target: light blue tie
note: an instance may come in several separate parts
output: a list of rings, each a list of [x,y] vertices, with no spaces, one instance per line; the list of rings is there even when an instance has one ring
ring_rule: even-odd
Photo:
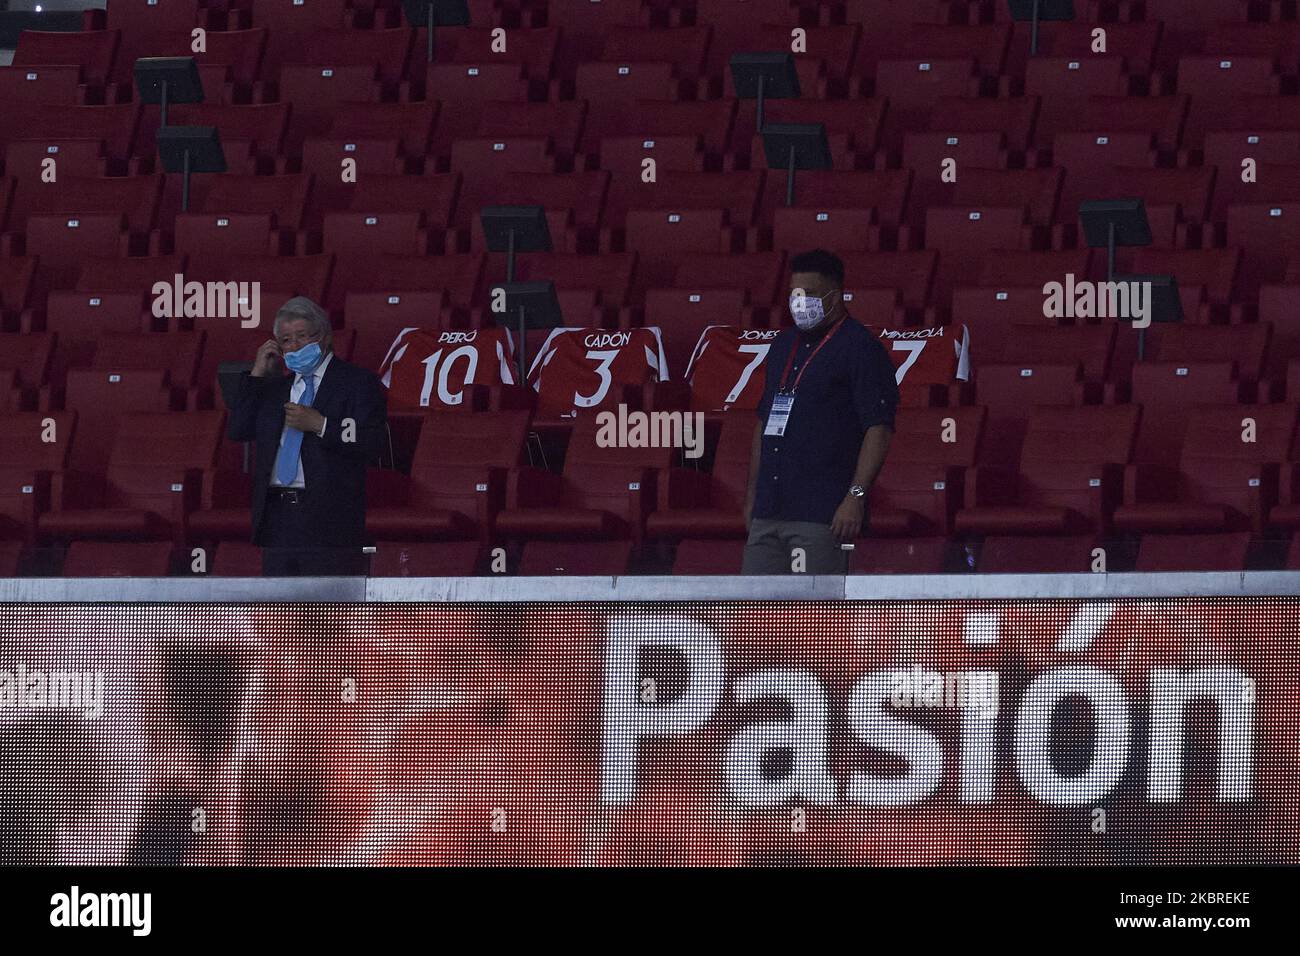
[[[297,469],[304,432],[290,427],[287,432],[277,460],[276,477],[281,484],[287,486],[293,483],[297,476]],[[298,403],[310,407],[315,397],[314,372],[304,377],[304,390]]]

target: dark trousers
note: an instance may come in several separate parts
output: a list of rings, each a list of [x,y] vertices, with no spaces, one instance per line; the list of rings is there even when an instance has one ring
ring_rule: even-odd
[[[312,540],[312,530],[308,525],[301,503],[301,492],[286,494],[274,488],[268,490],[260,538],[263,548],[262,576],[354,576],[367,574],[366,560],[360,544],[345,547],[303,544]]]

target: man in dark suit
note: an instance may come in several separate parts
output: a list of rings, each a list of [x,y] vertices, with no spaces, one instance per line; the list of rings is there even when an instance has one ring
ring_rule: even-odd
[[[242,377],[230,411],[229,438],[257,443],[252,493],[253,541],[264,548],[263,573],[268,576],[364,574],[366,468],[382,448],[386,424],[386,396],[377,376],[332,354],[332,329],[326,312],[307,297],[294,297],[277,311],[272,337],[259,348],[252,370]],[[283,362],[293,375],[279,374],[277,362]]]

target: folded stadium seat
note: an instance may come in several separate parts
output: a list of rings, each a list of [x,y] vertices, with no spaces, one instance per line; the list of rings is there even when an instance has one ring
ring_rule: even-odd
[[[745,542],[741,539],[724,541],[713,539],[683,539],[677,543],[671,573],[676,576],[693,575],[740,575],[742,567]]]
[[[175,105],[169,108],[169,123],[176,125],[214,126],[218,129],[229,170],[233,172],[256,173],[259,166],[274,167],[284,148],[289,126],[290,103],[282,102],[251,105],[228,105],[211,103]],[[152,157],[156,155],[155,126],[145,123],[141,127],[136,155]]]
[[[695,21],[698,26],[710,26],[712,35],[707,64],[710,75],[719,75],[727,70],[731,55],[737,52],[764,49],[762,42],[766,25],[781,24],[791,28],[800,24],[800,9],[787,0],[697,0],[695,7]],[[853,23],[867,22],[861,18],[846,16],[846,22]],[[788,41],[781,48],[788,49]]]
[[[948,539],[938,537],[913,537],[893,539],[871,537],[858,539],[849,555],[848,574],[938,574],[944,572],[946,555],[949,547]]]
[[[487,104],[500,101],[526,102],[528,98],[528,85],[522,74],[522,67],[517,63],[485,61],[477,64],[456,64],[436,63],[428,65],[425,77],[425,100],[439,103],[438,119],[431,152],[440,157],[448,155],[452,141],[456,139],[475,135]]]
[[[119,214],[100,213],[78,214],[35,214],[28,217],[23,247],[25,254],[38,258],[41,281],[51,288],[68,288],[75,282],[81,263],[86,257],[109,254],[127,255],[130,251],[132,234],[128,231],[125,219]]]
[[[1017,469],[1007,468],[1007,458],[997,465],[981,465],[967,474],[964,506],[956,514],[955,529],[961,535],[1055,535],[1089,533],[1107,535],[1112,511],[1122,494],[1124,469],[1130,459],[1135,441],[1140,410],[1133,406],[1039,407],[1031,410]]]
[[[331,287],[334,296],[340,298],[343,290],[336,288],[341,280],[346,284],[346,290],[352,290],[354,277],[363,274],[379,279],[376,269],[382,268],[384,259],[391,256],[426,256],[430,238],[423,224],[423,215],[415,212],[370,213],[350,211],[325,214],[323,218],[322,249],[335,255],[334,281]]]
[[[770,308],[779,298],[784,299],[788,291],[786,283],[785,256],[783,252],[765,252],[740,255],[718,253],[693,256],[678,265],[672,285],[677,289],[722,289],[739,288],[746,294],[746,305],[759,308]]]
[[[1011,249],[997,249],[984,252],[979,256],[978,284],[984,286],[1042,286],[1050,282],[1062,282],[1067,274],[1072,274],[1078,278],[1093,278],[1093,250],[1085,248],[1070,250],[1035,251]]]
[[[597,415],[587,414],[576,417],[561,476],[527,467],[513,470],[508,478],[505,509],[497,516],[496,534],[507,539],[561,538],[568,539],[641,539],[646,515],[657,495],[657,480],[677,460],[676,448],[601,448],[597,443]]]
[[[656,172],[705,172],[705,157],[702,145],[702,138],[697,135],[605,136],[598,144],[600,158],[599,168],[623,175],[642,173],[645,159],[654,159]]]
[[[189,389],[195,384],[206,333],[202,331],[161,333],[155,332],[105,332],[101,333],[95,345],[92,367],[102,369],[162,369],[167,372],[169,382],[173,388]]]
[[[210,553],[208,572],[211,576],[226,577],[260,577],[262,573],[262,549],[248,541],[226,540],[216,546]]]
[[[240,460],[229,463],[222,461],[220,467],[205,471],[201,477],[201,488],[197,507],[187,515],[188,539],[206,546],[219,542],[231,541],[247,542],[251,535],[251,478],[245,467],[251,470],[251,454],[247,466],[242,457],[242,446],[224,440],[218,451],[219,459],[224,458],[231,447],[241,450]]]
[[[435,542],[377,541],[375,553],[370,562],[369,577],[465,577],[474,575],[478,567],[481,549],[477,542]]]
[[[0,129],[0,142],[27,139],[43,139],[54,142],[70,139],[92,139],[104,142],[106,156],[117,165],[123,165],[136,156],[144,155],[142,137],[136,136],[140,128],[141,107],[137,101],[125,104],[76,106],[43,105],[30,107],[6,122],[6,126]],[[151,144],[153,134],[149,134]]]
[[[287,147],[296,152],[304,139],[323,136],[329,129],[338,106],[345,102],[380,102],[382,91],[375,65],[341,66],[284,66],[279,75],[280,101],[292,104]]]
[[[1104,24],[1106,35],[1105,55],[1122,58],[1128,71],[1137,74],[1147,74],[1154,70],[1165,24],[1149,19],[1143,22],[1108,22]],[[1071,22],[1044,22],[1040,24],[1038,55],[1084,59],[1096,57],[1094,32],[1101,24],[1078,20]],[[1007,59],[1002,72],[1005,77],[1023,78],[1029,59],[1031,23],[1022,21],[1015,24]]]
[[[737,100],[731,97],[710,100],[681,101],[665,100],[637,100],[633,106],[622,115],[616,128],[608,130],[608,135],[632,138],[662,138],[687,135],[700,137],[707,168],[719,168],[733,141],[732,132],[737,116]]]
[[[1251,536],[1249,532],[1223,534],[1144,534],[1141,539],[1135,570],[1140,573],[1214,571],[1245,571]]]
[[[1033,96],[993,99],[978,97],[939,97],[932,106],[924,129],[932,133],[951,135],[974,133],[1002,133],[1005,138],[1005,148],[1018,158],[1023,156],[1031,144],[1033,129],[1039,109],[1038,97]]]
[[[1091,573],[1097,539],[1090,535],[1064,536],[1021,536],[993,535],[984,539],[980,547],[977,571],[983,573],[1012,574],[1059,573]]]
[[[1057,325],[1059,320],[1044,316],[1044,296],[1040,286],[960,286],[952,290],[951,316],[953,323],[965,324],[973,333],[977,342],[976,363],[1003,363],[1003,349],[1011,338],[1027,328]],[[939,318],[937,310],[927,310],[927,319],[937,323]],[[1043,361],[1048,356],[1041,356],[1036,360]]]
[[[150,328],[150,318],[145,297],[138,293],[83,293],[68,291],[54,291],[49,294],[45,314],[45,331],[58,335],[58,343],[52,377],[55,384],[61,384],[67,368],[89,367],[100,336],[108,332],[147,332]]]
[[[938,261],[937,253],[925,249],[897,252],[850,252],[841,257],[845,264],[846,285],[857,289],[870,288],[897,289],[903,308],[922,311],[929,300]],[[785,290],[777,290],[779,295]]]
[[[228,258],[230,247],[245,250],[245,254],[276,254],[293,252],[300,243],[308,197],[313,194],[313,180],[307,173],[259,176],[230,173],[224,175],[200,176],[192,186],[189,213],[181,213],[181,185],[178,177],[171,177],[164,192],[159,219],[161,228],[150,237],[151,249],[156,251],[173,243],[196,258]]]
[[[161,281],[172,282],[177,274],[185,274],[186,257],[178,255],[120,258],[112,257],[90,257],[84,260],[75,285],[76,291],[91,292],[130,292],[141,293],[145,290],[151,290],[154,284]]]
[[[347,0],[252,0],[252,25],[268,29],[268,39],[264,63],[264,72],[272,77],[284,60],[288,51],[300,47],[310,35],[324,31],[352,27],[354,14],[348,8]]]
[[[337,268],[329,286],[328,308],[341,309],[348,292],[380,292],[390,289],[408,291],[445,291],[451,308],[467,311],[474,300],[483,271],[483,257],[478,255],[459,256],[455,255],[429,256],[385,255],[378,259],[342,261],[342,268]],[[525,261],[530,257],[524,256],[519,261]]]
[[[998,363],[1027,367],[1051,362],[1065,355],[1080,362],[1084,382],[1101,386],[1109,380],[1110,365],[1117,334],[1132,334],[1128,329],[1119,329],[1117,322],[1095,325],[1054,326],[1050,325],[1028,325],[1012,326],[1000,331],[972,327],[977,345],[973,351],[976,368],[982,363]],[[954,321],[958,320],[954,305]]]
[[[945,97],[972,97],[980,95],[981,80],[976,59],[968,55],[942,59],[921,56],[905,57],[893,56],[883,57],[877,62],[873,95],[877,100],[884,99],[889,103],[888,122],[883,132],[883,144],[890,150],[900,149],[903,132],[924,129],[930,111],[938,99]]]
[[[688,83],[703,79],[711,32],[708,26],[676,27],[665,29],[623,25],[612,25],[602,34],[603,40],[598,61],[608,63],[628,63],[642,61],[670,62],[676,75]]]
[[[377,539],[421,541],[471,539],[487,544],[493,522],[505,499],[507,474],[519,464],[527,438],[529,412],[517,411],[466,413],[454,411],[431,411],[425,415],[409,478],[396,472],[372,472],[366,531]]]
[[[297,42],[285,49],[280,62],[280,66],[308,66],[331,67],[372,66],[378,70],[377,77],[382,83],[395,87],[409,76],[407,70],[414,32],[409,26],[392,28],[379,28],[366,30],[344,29],[322,29],[309,31]]]
[[[13,386],[21,391],[29,391],[39,389],[47,383],[51,367],[56,338],[52,333],[27,333],[18,334],[0,333],[0,373],[11,375]]]
[[[12,412],[0,416],[0,443],[5,449],[4,461],[0,463],[0,538],[21,540],[34,544],[37,520],[50,506],[51,488],[55,475],[61,475],[67,466],[69,451],[75,436],[76,414],[67,412]]]
[[[1141,274],[1165,274],[1174,276],[1181,289],[1191,287],[1204,287],[1211,305],[1227,307],[1233,300],[1233,292],[1241,260],[1241,250],[1237,248],[1163,249],[1144,247],[1129,251],[1117,249],[1117,270]],[[1195,321],[1197,317],[1185,311],[1185,320]]]
[[[38,519],[38,532],[42,538],[64,540],[87,538],[109,538],[136,540],[170,537],[179,546],[185,539],[185,516],[198,505],[203,472],[213,467],[225,420],[224,412],[208,412],[124,414],[119,419],[104,475],[69,472],[51,488],[52,509]],[[84,442],[84,432],[77,439]]]
[[[887,108],[886,99],[878,97],[873,99],[821,100],[787,99],[765,101],[764,123],[820,123],[825,125],[833,169],[850,170],[869,165],[876,156]],[[731,166],[755,169],[768,168],[763,142],[756,129],[756,110],[740,108],[737,113],[732,142]]]
[[[504,50],[499,49],[499,37],[494,35],[494,29],[484,26],[465,26],[454,30],[436,31],[435,41],[436,47],[434,61],[440,63],[466,64],[496,61],[521,64],[526,77],[531,81],[545,83],[550,79],[555,65],[560,33],[557,27],[516,28],[509,31],[509,41]],[[426,47],[417,43],[416,51],[423,51]],[[478,18],[471,17],[472,23]]]
[[[163,541],[107,542],[78,540],[72,542],[64,559],[61,577],[166,577],[170,569],[172,545]]]
[[[1186,93],[1162,96],[1121,96],[1100,95],[1088,97],[1076,121],[1068,126],[1082,130],[1108,130],[1113,134],[1138,132],[1151,134],[1156,150],[1172,153],[1180,148],[1190,99]]]
[[[1126,475],[1124,501],[1114,513],[1115,527],[1121,531],[1182,533],[1262,530],[1278,492],[1278,463],[1286,459],[1297,421],[1297,410],[1294,404],[1241,406],[1193,406],[1177,466],[1164,463],[1133,464]],[[1254,441],[1244,441],[1246,418],[1254,419]]]
[[[197,212],[177,214],[172,225],[173,251],[185,255],[194,261],[219,257],[231,249],[238,249],[253,255],[277,255],[288,251],[282,244],[282,233],[273,214],[228,212],[216,213]]]
[[[1256,179],[1251,183],[1244,183],[1241,179],[1242,167],[1240,161],[1234,166],[1220,167],[1217,187],[1214,194],[1212,217],[1215,222],[1225,222],[1230,206],[1254,203],[1259,204],[1300,204],[1300,163],[1289,165],[1278,165],[1257,160],[1255,171]]]
[[[125,220],[126,229],[133,235],[145,235],[155,226],[163,184],[163,176],[101,177],[60,176],[57,184],[22,182],[16,192],[6,228],[14,232],[23,232],[31,216],[71,214],[83,219],[97,214],[114,217],[119,222]],[[122,255],[117,249],[111,248],[100,254],[105,256]]]
[[[615,541],[585,542],[553,541],[529,541],[523,547],[517,574],[524,576],[561,576],[568,575],[591,576],[623,575],[627,573],[633,545],[631,541]]]
[[[1049,226],[1055,216],[1062,185],[1064,170],[1058,166],[1038,169],[988,169],[963,167],[957,181],[952,188],[950,204],[974,208],[1006,202],[1025,206],[1031,225]]]
[[[770,225],[781,210],[814,207],[821,209],[835,209],[850,205],[856,210],[873,211],[878,225],[894,231],[902,224],[909,204],[909,190],[913,184],[913,174],[909,169],[866,172],[834,171],[805,171],[796,174],[794,207],[785,207],[787,181],[784,173],[770,172],[765,176],[759,216],[760,227]],[[751,230],[746,242],[751,251],[763,244],[765,230]],[[845,251],[849,247],[827,246]]]
[[[596,59],[602,49],[604,38],[615,28],[647,25],[647,20],[640,0],[604,0],[596,6],[585,0],[555,0],[547,4],[547,26],[560,28],[558,67],[572,76],[571,68],[566,65]]]
[[[0,577],[18,577],[24,544],[20,541],[2,541],[0,545]]]
[[[466,191],[470,191],[472,181],[495,184],[517,173],[549,174],[555,171],[555,162],[548,137],[508,137],[504,138],[464,138],[453,141],[449,155],[449,170],[455,172],[460,172],[466,181]]]
[[[246,282],[259,284],[262,328],[267,329],[276,309],[292,295],[304,295],[322,304],[333,267],[333,256],[329,254],[302,256],[258,256],[243,250],[236,250],[218,258],[189,260],[185,275],[185,281]]]
[[[1265,359],[1268,354],[1271,328],[1258,322],[1235,325],[1215,325],[1175,323],[1157,323],[1146,330],[1146,361],[1185,366],[1208,365],[1229,363],[1235,365],[1233,377],[1239,380],[1244,394],[1248,396],[1263,375]],[[1114,359],[1114,374],[1122,380],[1128,377],[1130,368],[1137,369],[1132,360],[1136,336],[1118,339]],[[1204,401],[1233,401],[1225,396]]]
[[[125,370],[118,372],[73,369],[68,372],[64,394],[64,408],[78,413],[78,437],[71,452],[70,467],[77,472],[100,475],[107,462],[120,416],[133,412],[163,412],[172,408],[172,393],[164,370]]]
[[[726,209],[683,208],[678,211],[655,209],[632,209],[627,212],[624,222],[624,251],[638,253],[638,284],[642,289],[669,285],[678,265],[693,253],[715,253],[731,251],[732,230]],[[607,237],[606,231],[602,229],[602,245]]]
[[[1266,57],[1272,59],[1281,67],[1283,72],[1293,72],[1300,61],[1300,28],[1293,22],[1248,22],[1224,19],[1216,22],[1205,38],[1204,53],[1219,55],[1227,54]]]
[[[1151,135],[1146,132],[1113,133],[1105,127],[1092,131],[1072,131],[1058,132],[1052,141],[1053,163],[1066,169],[1066,180],[1061,202],[1062,220],[1072,221],[1078,210],[1078,203],[1086,199],[1114,198],[1113,189],[1122,188],[1123,178],[1116,167],[1153,167],[1156,158]]]
[[[617,247],[630,209],[675,211],[724,209],[730,225],[742,229],[753,224],[760,199],[765,175],[760,169],[742,172],[717,173],[674,172],[660,176],[652,183],[644,183],[640,175],[611,175],[602,221],[602,240],[607,235],[610,245]],[[709,252],[730,251],[729,247],[709,250]]]
[[[452,226],[460,185],[460,177],[457,173],[420,176],[386,175],[371,174],[358,178],[357,183],[346,185],[347,208],[355,212],[387,213],[394,212],[417,212],[423,214],[426,226],[433,231],[444,231]],[[336,211],[328,205],[321,206],[318,191],[315,207],[319,212]]]
[[[952,162],[960,172],[959,181],[970,170],[982,168],[993,170],[1006,169],[1008,158],[1004,135],[1000,132],[943,133],[933,132],[905,132],[902,137],[902,167],[916,172],[916,180],[911,199],[914,219],[919,226],[927,206],[945,203],[952,192],[952,184],[942,181],[941,172],[945,163]],[[1008,197],[1000,196],[993,201],[1006,201]]]
[[[1258,319],[1261,324],[1266,323],[1272,327],[1273,333],[1261,384],[1260,400],[1264,400],[1269,391],[1276,397],[1284,384],[1285,395],[1289,401],[1300,400],[1300,369],[1293,368],[1300,353],[1300,316],[1294,305],[1300,295],[1300,282],[1260,288]]]
[[[616,134],[623,121],[621,116],[638,100],[678,100],[685,83],[675,72],[671,63],[639,59],[631,62],[585,62],[578,65],[575,77],[575,100],[586,100],[588,107],[587,118],[579,148],[584,153],[594,153],[602,136]]]
[[[1233,406],[1240,400],[1242,389],[1235,365],[1227,361],[1178,362],[1152,360],[1133,365],[1131,369],[1131,400],[1143,407],[1143,419],[1134,461],[1139,464],[1156,464],[1176,461],[1187,429],[1191,427],[1189,416],[1194,403],[1220,403]]]
[[[374,177],[385,178],[402,175],[408,171],[408,158],[403,154],[400,139],[367,139],[309,138],[302,143],[301,171],[313,178],[312,206],[315,213],[345,209],[356,191],[358,183]]]
[[[6,173],[20,183],[37,183],[52,171],[56,174],[80,177],[102,177],[108,173],[103,141],[91,139],[65,139],[55,142],[43,139],[12,140],[4,151],[4,166]],[[54,165],[47,165],[47,161],[52,161]]]
[[[1207,130],[1224,127],[1225,117],[1229,128],[1238,126],[1235,104],[1241,98],[1251,96],[1270,96],[1279,93],[1279,78],[1272,58],[1226,55],[1185,55],[1178,61],[1178,90],[1192,97],[1184,135],[1185,144],[1194,148],[1201,145]]]
[[[951,533],[953,516],[961,502],[966,472],[975,465],[985,427],[986,411],[980,407],[929,408],[904,407],[898,410],[890,452],[872,490],[868,510],[868,527],[873,538]]]
[[[364,367],[377,370],[394,338],[405,328],[451,328],[445,293],[441,290],[406,292],[398,289],[387,292],[367,293],[351,293],[344,299],[344,325],[360,334],[361,340],[355,360]]]
[[[675,378],[682,378],[701,333],[711,324],[751,326],[751,313],[744,303],[745,292],[741,289],[689,289],[647,289],[640,324],[661,328],[670,375]],[[631,318],[625,311],[624,319]],[[632,323],[620,322],[624,326]]]
[[[977,367],[974,377],[976,403],[988,406],[989,418],[979,456],[980,463],[1004,468],[1018,460],[1021,442],[1035,406],[1082,406],[1086,391],[1081,365],[1075,356],[1053,357],[1046,363],[1027,366],[985,363]]]
[[[834,208],[802,205],[776,208],[773,217],[771,246],[773,250],[793,253],[812,248],[836,249],[848,252],[879,251],[889,245],[883,229],[875,224],[878,218],[874,209],[838,206]]]
[[[493,101],[483,103],[479,113],[477,126],[467,136],[497,140],[521,137],[545,137],[550,139],[558,166],[566,169],[572,164],[580,142],[580,137],[587,112],[587,105],[584,101],[545,102]]]
[[[1205,166],[1213,166],[1230,171],[1241,170],[1245,159],[1250,158],[1261,166],[1269,165],[1286,167],[1300,165],[1300,129],[1250,129],[1234,123],[1235,129],[1214,130],[1206,132],[1202,149],[1202,161]],[[1220,195],[1216,193],[1214,205],[1216,222],[1222,220],[1226,210],[1220,211]],[[1221,186],[1231,185],[1235,188],[1236,183],[1225,176]]]
[[[196,59],[208,101],[214,100],[217,90],[210,81],[214,77],[222,77],[238,91],[240,98],[254,91],[261,78],[261,66],[267,42],[267,30],[262,27],[249,29],[209,30],[205,39],[206,51],[194,52],[191,30],[185,30],[170,40],[160,38],[153,55],[192,56]],[[156,107],[146,108],[146,119],[151,118]],[[223,95],[231,91],[223,89]]]
[[[423,158],[429,151],[439,111],[439,104],[435,102],[359,103],[338,103],[326,138],[335,141],[352,142],[360,140],[383,140],[398,137],[402,154],[409,159]],[[338,161],[330,172],[338,179]]]
[[[860,23],[849,21],[842,25],[803,27],[803,48],[793,54],[799,78],[801,97],[811,99],[847,94],[856,71],[855,62],[861,37]],[[789,50],[792,45],[792,25],[764,23],[756,50]],[[723,72],[726,96],[734,96],[730,70]],[[880,44],[880,36],[873,22],[872,43]]]
[[[0,67],[0,107],[6,115],[14,115],[35,105],[60,105],[67,106],[83,104],[86,91],[82,82],[82,71],[80,66],[71,64],[53,66],[10,66]]]
[[[135,61],[141,57],[172,55],[168,42],[170,38],[180,35],[189,36],[195,28],[211,29],[224,25],[196,0],[169,0],[165,4],[154,0],[114,0],[107,8],[106,23],[109,32],[119,32],[120,38],[112,79],[119,84],[132,84]]]
[[[0,258],[0,328],[4,328],[26,308],[32,295],[37,266],[36,260],[30,257],[10,256]]]
[[[66,32],[24,30],[19,34],[17,47],[13,54],[12,65],[18,67],[80,65],[84,82],[102,93],[114,77],[114,63],[122,36],[118,29],[96,31]]]
[[[1213,33],[1229,18],[1245,21],[1251,13],[1251,5],[1241,0],[1226,3],[1221,0],[1144,0],[1145,19],[1162,21],[1165,25],[1161,61],[1167,60],[1169,54],[1177,55],[1213,42]]]
[[[1025,69],[1024,91],[1026,95],[1037,95],[1041,100],[1040,110],[1036,125],[1035,141],[1041,146],[1052,142],[1057,133],[1074,127],[1089,98],[1095,96],[1126,97],[1129,84],[1122,57],[1110,55],[1074,56],[1041,56],[1030,58]]]
[[[1027,212],[1025,206],[1001,206],[988,206],[975,209],[963,206],[931,207],[926,211],[924,248],[939,252],[940,258],[934,293],[940,303],[946,301],[954,284],[969,268],[972,256],[997,250],[1012,249],[1032,249],[1034,229],[1027,222]]]
[[[651,538],[673,540],[688,538],[729,539],[744,539],[746,535],[743,512],[750,468],[755,417],[741,412],[723,417],[711,473],[685,468],[673,468],[660,479],[656,509],[646,518],[646,535]]]

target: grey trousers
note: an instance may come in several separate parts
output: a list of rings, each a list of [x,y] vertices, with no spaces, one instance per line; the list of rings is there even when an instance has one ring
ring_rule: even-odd
[[[846,573],[848,552],[841,549],[839,540],[832,534],[830,526],[811,522],[787,521],[755,518],[751,520],[750,531],[744,552],[742,574],[787,574],[796,573],[841,575]],[[796,565],[795,549],[802,549],[801,563]]]

